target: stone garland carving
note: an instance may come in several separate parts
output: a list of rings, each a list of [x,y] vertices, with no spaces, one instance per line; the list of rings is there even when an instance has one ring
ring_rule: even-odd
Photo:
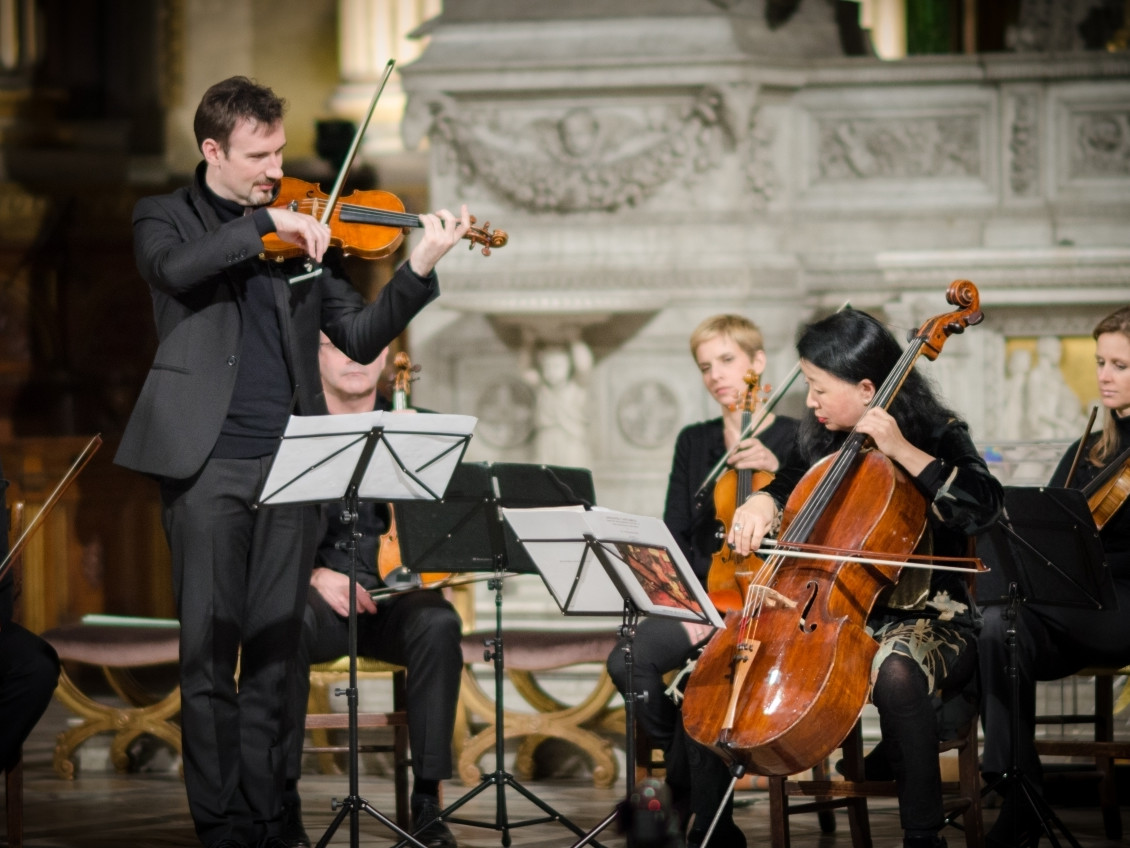
[[[976,116],[955,116],[897,119],[821,120],[818,131],[818,174],[824,180],[849,180],[889,178],[981,177],[982,157],[980,145],[980,119]]]
[[[649,379],[639,381],[627,387],[616,402],[616,421],[620,433],[627,442],[637,447],[651,449],[666,445],[673,436],[681,418],[679,401],[673,391],[661,382]]]
[[[1073,117],[1075,143],[1072,151],[1071,176],[1076,178],[1117,177],[1130,177],[1130,112],[1107,111],[1080,114]]]
[[[1014,196],[1030,196],[1038,193],[1038,184],[1037,180],[1039,152],[1038,148],[1039,134],[1037,97],[1033,94],[1021,94],[1012,98],[1013,114],[1009,144],[1009,150],[1011,154],[1010,171],[1010,186]]]
[[[481,110],[462,112],[449,97],[430,103],[432,139],[448,149],[446,167],[455,167],[462,181],[479,180],[518,207],[529,211],[566,213],[608,211],[637,204],[683,174],[701,172],[717,167],[726,149],[732,149],[745,128],[742,111],[718,88],[703,88],[689,105],[662,108],[659,115],[632,114],[625,109],[574,107],[556,119],[537,119],[510,126],[497,113],[484,121]]]

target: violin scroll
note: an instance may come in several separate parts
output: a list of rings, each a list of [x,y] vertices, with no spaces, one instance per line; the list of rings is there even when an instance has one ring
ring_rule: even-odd
[[[490,221],[485,222],[482,228],[473,226],[476,222],[475,216],[471,216],[470,220],[472,225],[468,231],[463,237],[471,241],[467,249],[473,249],[476,244],[482,245],[481,254],[490,257],[492,248],[500,248],[508,244],[508,234],[501,230],[490,231]]]

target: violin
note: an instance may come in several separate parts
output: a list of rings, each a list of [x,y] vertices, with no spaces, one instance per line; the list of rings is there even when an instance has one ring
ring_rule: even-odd
[[[867,700],[870,666],[879,646],[864,627],[880,592],[897,582],[901,568],[898,558],[912,554],[925,530],[927,519],[925,498],[894,462],[872,448],[863,433],[851,432],[838,452],[820,461],[806,473],[786,503],[776,553],[768,555],[749,587],[742,610],[728,613],[724,625],[706,645],[689,678],[683,700],[683,722],[689,736],[758,774],[784,776],[804,771],[830,754],[852,730]],[[960,279],[949,286],[946,299],[958,309],[928,320],[918,331],[870,404],[888,408],[919,355],[935,360],[947,337],[983,320],[975,285]],[[876,552],[891,561],[878,564],[849,564],[831,554],[827,559],[788,558],[789,544],[822,545],[849,551]]]
[[[334,204],[325,223],[331,228],[330,244],[342,248],[345,254],[370,260],[383,258],[392,254],[402,242],[407,229],[423,227],[419,215],[407,213],[403,203],[396,195],[380,190],[356,190]],[[331,199],[316,184],[292,177],[282,177],[277,185],[275,198],[270,205],[274,208],[284,208],[323,218]],[[472,226],[462,237],[471,241],[469,250],[479,243],[483,255],[490,256],[492,248],[504,247],[508,241],[508,234],[502,230],[491,231],[489,221],[482,227]],[[275,233],[263,236],[264,249],[261,258],[278,262],[305,256],[305,250],[297,244],[285,241]],[[477,221],[472,215],[471,224]]]
[[[748,586],[750,570],[761,565],[761,560],[754,556],[738,556],[729,545],[723,544],[713,556],[707,576],[707,592],[715,606],[723,613],[740,608]],[[718,479],[714,489],[715,514],[720,524],[717,537],[724,540],[729,535],[736,509],[754,492],[769,484],[775,478],[773,473],[761,470],[730,468]],[[739,434],[747,433],[757,404],[759,377],[751,368],[744,378],[747,387],[741,402],[741,420]]]
[[[386,585],[397,589],[410,588],[427,588],[450,577],[447,573],[438,572],[418,574],[410,571],[403,566],[400,548],[394,506],[389,504],[389,526],[387,532],[379,537],[377,559],[378,573]],[[404,411],[409,409],[410,387],[420,369],[420,365],[414,365],[405,351],[397,352],[394,362],[396,372],[392,396],[392,411]]]
[[[1130,447],[1107,466],[1101,474],[1085,486],[1083,491],[1087,498],[1088,505],[1097,529],[1101,531],[1109,520],[1123,507],[1130,495]]]

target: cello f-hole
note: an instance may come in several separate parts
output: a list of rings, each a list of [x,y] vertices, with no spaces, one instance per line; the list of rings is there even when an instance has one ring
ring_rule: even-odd
[[[801,610],[798,624],[798,628],[805,633],[811,633],[818,627],[815,622],[811,624],[807,623],[807,617],[814,605],[819,591],[819,585],[814,581],[809,581],[805,586],[811,591]]]

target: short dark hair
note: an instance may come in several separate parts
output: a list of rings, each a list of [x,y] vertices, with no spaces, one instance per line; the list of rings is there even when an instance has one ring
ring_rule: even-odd
[[[246,119],[272,127],[282,120],[287,104],[268,87],[262,86],[245,76],[233,76],[211,86],[202,97],[195,114],[193,127],[198,147],[209,137],[219,143],[224,152],[228,152],[231,133],[240,121]]]

